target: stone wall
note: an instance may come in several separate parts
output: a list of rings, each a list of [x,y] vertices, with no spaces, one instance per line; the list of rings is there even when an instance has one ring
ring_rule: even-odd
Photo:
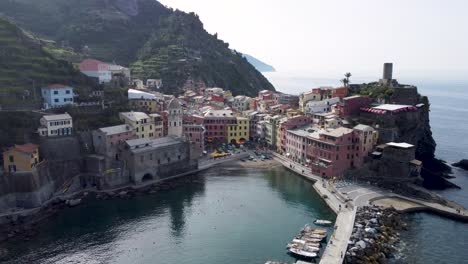
[[[170,164],[159,166],[157,172],[159,179],[164,179],[173,176],[177,175],[190,171],[198,169],[198,161],[196,160],[191,160],[189,161],[181,161]]]
[[[420,97],[419,95],[416,87],[395,87],[397,88],[393,88],[393,93],[390,99],[391,103],[398,104],[409,105],[413,105],[413,106],[419,103],[419,99]]]

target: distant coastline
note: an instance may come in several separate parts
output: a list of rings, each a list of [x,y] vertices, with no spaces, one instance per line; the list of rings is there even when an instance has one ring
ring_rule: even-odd
[[[275,68],[272,66],[252,56],[247,54],[243,54],[243,55],[251,65],[253,65],[258,71],[263,73],[268,72],[276,72]]]

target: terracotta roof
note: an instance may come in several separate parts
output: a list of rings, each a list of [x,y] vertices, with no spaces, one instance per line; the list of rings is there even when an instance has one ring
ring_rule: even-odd
[[[99,71],[99,65],[106,65],[108,64],[101,61],[93,59],[84,59],[79,65],[80,72],[81,71]]]
[[[15,145],[14,149],[20,152],[27,153],[32,153],[37,150],[39,146],[35,144],[29,143],[22,145]]]

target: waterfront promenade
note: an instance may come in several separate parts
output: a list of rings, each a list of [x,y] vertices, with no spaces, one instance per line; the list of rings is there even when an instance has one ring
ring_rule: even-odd
[[[393,207],[401,212],[428,211],[446,217],[461,221],[468,222],[468,210],[452,202],[447,202],[447,205],[425,201],[396,194],[374,186],[354,183],[343,183],[333,184],[329,183],[319,176],[310,173],[310,169],[283,156],[276,153],[272,153],[275,159],[288,169],[293,171],[314,182],[313,187],[324,199],[327,204],[337,215],[335,223],[335,230],[328,242],[319,263],[325,264],[342,263],[347,250],[348,242],[352,234],[356,213],[358,207],[373,204],[388,207]],[[341,211],[339,207],[341,204]]]
[[[337,215],[335,223],[335,231],[331,236],[319,262],[325,264],[342,263],[347,249],[349,239],[352,233],[357,208],[354,205],[353,201],[346,201],[346,198],[339,193],[333,186],[324,181],[324,179],[309,172],[311,170],[297,163],[293,162],[278,154],[273,153],[275,159],[281,163],[287,168],[314,182],[313,186],[320,196],[322,196],[328,205]]]

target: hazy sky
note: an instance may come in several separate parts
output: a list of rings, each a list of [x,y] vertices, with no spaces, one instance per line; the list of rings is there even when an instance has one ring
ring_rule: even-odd
[[[468,79],[468,1],[462,0],[300,0],[161,0],[162,4],[188,12],[193,11],[199,15],[208,32],[213,33],[217,32],[219,37],[230,44],[231,48],[250,54],[272,65],[279,71],[316,74],[326,76],[340,75],[347,70],[359,75],[380,75],[383,62],[394,62],[395,76],[431,76],[437,79],[448,78]]]

